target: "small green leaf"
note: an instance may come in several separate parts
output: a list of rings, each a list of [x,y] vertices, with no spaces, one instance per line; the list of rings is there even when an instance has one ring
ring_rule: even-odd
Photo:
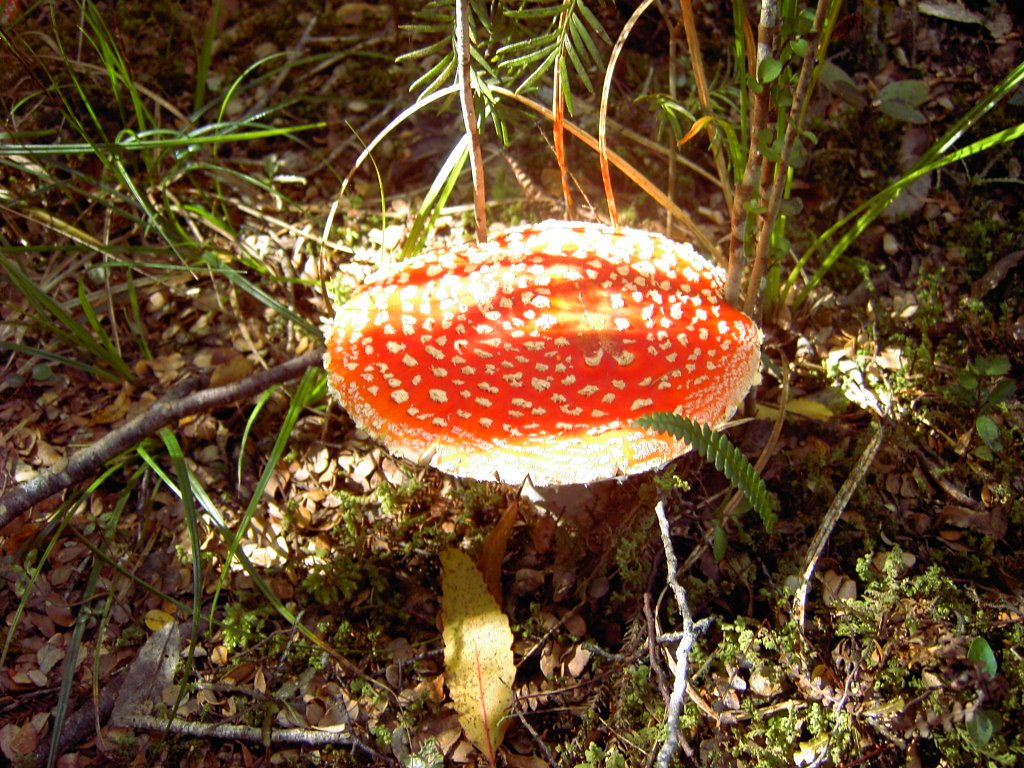
[[[929,90],[926,82],[919,80],[902,80],[891,82],[884,86],[879,93],[879,98],[882,103],[891,102],[901,102],[910,106],[919,106],[927,100]]]
[[[979,747],[984,747],[989,743],[996,730],[998,722],[991,710],[976,709],[973,714],[966,722],[968,734],[972,742]]]
[[[994,461],[995,457],[993,452],[987,445],[978,445],[972,452],[973,456],[981,461],[988,462]]]
[[[794,40],[791,44],[791,48],[794,54],[801,59],[806,56],[809,46],[809,41],[804,38]]]
[[[815,12],[813,8],[804,8],[799,14],[797,18],[797,28],[800,34],[807,34],[812,30],[815,17]]]
[[[780,210],[783,216],[797,216],[803,209],[803,202],[801,197],[793,197],[783,201]]]
[[[32,377],[33,381],[42,383],[52,380],[53,376],[53,370],[47,363],[38,363],[32,367]]]
[[[713,531],[712,550],[715,561],[720,562],[724,560],[726,552],[728,540],[725,530],[720,522],[716,521]]]
[[[764,84],[770,83],[777,79],[782,72],[783,66],[781,62],[770,56],[762,60],[758,68],[758,82]]]
[[[977,359],[973,367],[978,374],[986,376],[1006,376],[1010,371],[1010,363],[1008,357],[1003,356],[992,358],[981,358]]]
[[[789,162],[790,166],[795,169],[800,169],[804,167],[808,158],[808,153],[801,138],[797,137],[793,142]]]
[[[883,101],[879,106],[880,111],[892,119],[914,125],[922,125],[927,123],[927,119],[921,111],[905,102],[896,100],[890,101]]]
[[[831,62],[827,61],[821,65],[820,72],[821,82],[828,90],[856,108],[861,109],[867,106],[867,101],[852,77],[839,67]]]
[[[988,446],[993,447],[998,443],[999,437],[999,432],[998,427],[992,418],[986,415],[982,415],[976,418],[975,424],[976,430],[979,436]]]
[[[765,158],[772,162],[778,161],[781,157],[781,142],[773,129],[769,128],[765,128],[758,132],[758,149]]]
[[[994,678],[998,670],[998,664],[993,651],[989,643],[984,638],[976,637],[972,641],[969,647],[968,654],[969,659],[979,664],[982,672],[986,677],[990,679]]]
[[[1016,383],[1009,379],[1003,379],[995,384],[986,399],[988,404],[994,405],[1006,402],[1012,398],[1016,390]]]
[[[928,87],[925,82],[918,80],[905,80],[892,82],[883,87],[879,94],[879,108],[882,113],[896,120],[913,124],[925,124],[927,120],[923,113],[917,109],[928,97]]]
[[[974,375],[965,371],[959,374],[958,379],[958,384],[964,391],[972,392],[977,389],[978,381]]]

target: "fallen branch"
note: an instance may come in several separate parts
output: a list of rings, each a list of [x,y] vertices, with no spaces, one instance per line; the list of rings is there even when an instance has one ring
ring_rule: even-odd
[[[346,730],[325,730],[309,728],[264,729],[259,727],[233,724],[210,724],[188,721],[176,718],[135,715],[126,718],[125,725],[136,729],[171,733],[195,738],[240,741],[259,744],[305,746],[310,747],[343,746],[358,750],[369,756],[380,758],[378,753]]]
[[[250,397],[272,386],[298,377],[309,367],[320,364],[324,351],[321,346],[289,361],[229,384],[188,394],[196,388],[195,382],[189,381],[175,387],[154,403],[147,411],[107,434],[88,447],[60,461],[52,468],[0,495],[0,530],[30,507],[54,494],[71,487],[94,474],[113,458],[136,445],[145,438],[184,417]]]

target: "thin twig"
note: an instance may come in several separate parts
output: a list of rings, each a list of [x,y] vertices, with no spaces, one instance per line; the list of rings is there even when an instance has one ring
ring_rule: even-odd
[[[669,703],[670,695],[666,676],[659,658],[660,654],[657,647],[658,634],[654,611],[654,602],[651,594],[648,589],[644,594],[644,600],[643,609],[648,638],[648,652],[652,667],[656,674],[659,690],[666,705]]]
[[[305,26],[298,42],[289,46],[285,58],[285,62],[278,74],[267,90],[263,93],[258,101],[250,110],[249,114],[254,115],[264,112],[273,98],[287,82],[294,82],[290,77],[295,66],[299,59],[304,55],[312,37],[312,32],[317,20],[317,16],[311,13],[311,17]]]
[[[117,455],[137,445],[140,441],[184,417],[253,396],[271,386],[299,377],[311,366],[320,364],[324,353],[324,347],[318,347],[282,364],[229,384],[188,394],[196,385],[191,381],[175,387],[152,405],[147,411],[104,436],[88,447],[59,462],[56,466],[17,486],[0,496],[0,529],[34,504],[91,476]]]
[[[805,561],[800,583],[793,600],[793,613],[797,619],[797,624],[802,632],[804,624],[806,600],[813,572],[833,529],[844,511],[857,486],[861,483],[872,463],[882,443],[884,433],[884,429],[880,424],[827,511],[809,547]]]
[[[455,51],[457,59],[457,74],[463,119],[470,142],[470,163],[474,194],[474,205],[476,220],[476,234],[478,242],[486,242],[487,236],[486,194],[482,155],[474,101],[471,77],[470,55],[469,0],[456,0],[455,39]]]
[[[552,766],[558,765],[558,762],[551,750],[538,733],[529,722],[523,713],[519,712],[517,715],[520,722],[526,729],[538,747],[547,763]]]
[[[678,563],[671,541],[669,524],[663,499],[659,499],[655,508],[666,558],[666,567],[668,584],[675,597],[683,628],[674,638],[678,637],[678,645],[676,651],[676,666],[672,691],[666,711],[666,737],[657,757],[656,768],[667,768],[679,749],[679,719],[682,709],[687,687],[687,676],[689,656],[697,637],[707,625],[706,621],[695,623],[688,607],[685,590],[677,578]]]
[[[98,696],[83,697],[82,704],[72,713],[65,718],[59,735],[56,753],[60,755],[70,752],[88,737],[99,733],[98,723],[104,722],[108,719],[124,681],[124,676],[118,676],[105,683]],[[40,766],[49,765],[50,740],[41,740],[35,754],[35,765]]]

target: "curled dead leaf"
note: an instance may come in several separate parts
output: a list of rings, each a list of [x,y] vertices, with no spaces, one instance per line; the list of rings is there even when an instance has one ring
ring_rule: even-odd
[[[973,509],[965,506],[954,504],[946,504],[937,516],[938,524],[961,529],[972,529],[984,535],[999,539],[1006,535],[1008,527],[1008,519],[1005,509],[1001,507],[994,507],[990,509]]]

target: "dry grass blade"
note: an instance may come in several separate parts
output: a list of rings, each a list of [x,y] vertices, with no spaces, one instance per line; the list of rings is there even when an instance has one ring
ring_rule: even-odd
[[[681,229],[692,238],[702,251],[707,254],[718,255],[718,250],[714,243],[688,213],[665,195],[663,191],[638,169],[614,151],[608,149],[607,157],[611,165],[621,172],[664,209],[670,211],[675,219],[680,222]],[[554,116],[546,107],[528,98],[502,87],[495,86],[491,90],[496,94],[517,102],[536,112],[549,120],[553,120]],[[594,151],[599,151],[599,141],[590,134],[570,121],[564,121],[565,130]]]
[[[598,130],[598,152],[602,179],[610,220],[614,227],[619,225],[619,216],[612,187],[607,140],[607,116],[612,80],[618,58],[637,22],[655,0],[643,0],[633,12],[621,31],[613,47],[606,70],[601,95]]]

